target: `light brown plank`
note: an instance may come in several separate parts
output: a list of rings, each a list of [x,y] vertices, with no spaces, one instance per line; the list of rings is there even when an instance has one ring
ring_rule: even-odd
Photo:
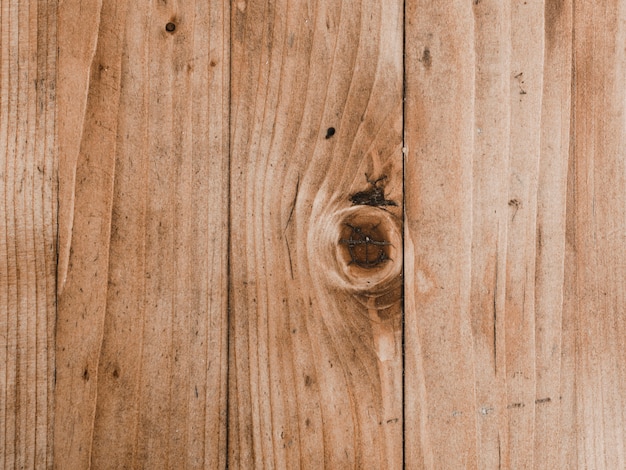
[[[54,355],[56,240],[56,192],[57,158],[54,121],[56,97],[56,2],[20,2],[1,0],[0,5],[0,221],[0,468],[52,468],[51,430],[53,421]]]
[[[572,147],[568,185],[567,230],[568,251],[566,261],[567,278],[563,322],[573,336],[568,341],[566,367],[563,374],[568,380],[568,390],[573,400],[565,417],[571,430],[564,454],[565,464],[582,468],[614,469],[626,466],[624,428],[626,388],[626,371],[624,367],[626,357],[625,330],[626,301],[624,288],[626,277],[626,209],[623,203],[626,192],[626,163],[624,146],[626,59],[623,47],[626,32],[624,2],[615,0],[598,2],[576,0],[574,12],[575,37],[574,44],[574,67]]]
[[[536,300],[537,197],[540,162],[544,52],[544,7],[543,0],[511,2],[510,76],[510,133],[509,170],[507,176],[507,237],[505,279],[503,286],[505,290],[503,341],[503,352],[505,357],[503,374],[506,381],[507,453],[503,458],[503,464],[511,468],[532,468],[534,464],[534,429],[536,389],[537,385],[535,324],[536,318],[535,304]]]
[[[536,382],[534,402],[534,468],[576,468],[561,461],[561,449],[570,447],[567,436],[571,429],[570,424],[561,420],[562,409],[572,404],[563,395],[571,376],[562,376],[563,343],[569,332],[563,321],[563,296],[565,277],[567,186],[572,120],[571,116],[573,14],[572,1],[549,0],[544,3],[544,55],[543,92],[541,100],[541,145],[538,171],[535,270],[535,354]]]
[[[458,1],[438,4],[428,1],[408,1],[406,8],[406,50],[405,54],[406,86],[405,143],[408,152],[405,161],[405,383],[405,448],[407,468],[477,468],[475,382],[471,312],[470,308],[472,216],[472,160],[475,134],[474,111],[475,62],[474,45],[474,22],[471,3]]]
[[[508,215],[507,198],[510,144],[511,48],[511,2],[484,0],[473,4],[475,34],[474,47],[476,52],[474,118],[474,147],[472,165],[472,206],[471,313],[476,382],[475,387],[477,415],[477,467],[483,469],[499,468],[508,453],[504,366],[505,354],[503,346],[504,316]],[[519,97],[518,89],[513,96]]]
[[[57,418],[55,446],[57,468],[210,468],[225,468],[226,448],[226,416],[228,181],[228,2],[185,1],[155,4],[106,1],[93,12],[96,19],[74,33],[88,39],[95,29],[94,56],[61,56],[60,77],[68,99],[61,107],[82,128],[59,136],[67,149],[77,149],[74,187],[69,167],[62,175],[62,186],[61,211],[72,211],[69,239],[68,263],[59,294]],[[80,24],[80,4],[65,4],[60,17],[65,24]],[[72,99],[69,87],[88,90],[86,101],[80,94]],[[165,30],[168,23],[176,25],[173,31]]]
[[[406,340],[406,461],[410,468],[560,468],[561,424],[561,358],[567,166],[569,147],[572,20],[572,3],[533,1],[498,2],[485,0],[437,7],[427,2],[407,2],[406,59],[407,95],[405,134],[408,156],[405,164],[406,210],[405,251]]]
[[[351,2],[320,1],[312,3],[258,0],[234,3],[232,14],[231,215],[231,304],[229,406],[229,465],[234,468],[402,468],[402,385],[400,279],[402,260],[401,214],[402,192],[401,136],[402,116],[402,3],[397,1]],[[351,263],[348,239],[357,237],[348,224],[390,244],[385,246],[390,258],[367,270]],[[379,191],[380,200],[394,200],[396,205],[369,206],[352,204],[350,197],[362,191]],[[368,199],[363,193],[354,199],[362,202]]]

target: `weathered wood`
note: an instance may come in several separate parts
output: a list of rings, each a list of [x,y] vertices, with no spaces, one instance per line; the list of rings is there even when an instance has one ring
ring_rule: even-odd
[[[52,468],[51,428],[53,423],[54,349],[56,242],[57,157],[55,136],[56,52],[56,2],[20,2],[1,0],[0,5],[0,192],[1,203],[0,230],[0,468]]]
[[[402,468],[401,264],[402,163],[401,150],[402,100],[402,3],[397,1],[351,2],[319,1],[315,3],[255,0],[235,3],[232,11],[231,218],[231,303],[229,407],[229,463],[234,468]]]
[[[625,108],[626,58],[623,46],[626,30],[624,2],[616,0],[597,2],[576,0],[574,12],[574,85],[572,89],[573,123],[568,185],[565,303],[563,325],[569,333],[562,377],[567,384],[568,400],[563,430],[569,438],[565,441],[563,465],[578,468],[624,468],[626,464],[625,448],[626,350],[626,300],[625,296],[626,264],[626,207],[623,202],[626,193]]]
[[[69,152],[61,177],[61,211],[73,215],[61,219],[61,247],[66,249],[67,263],[60,256],[57,349],[58,360],[56,401],[55,462],[58,468],[224,468],[226,455],[227,262],[228,244],[228,2],[181,1],[174,4],[104,0],[100,6],[93,3],[84,22],[82,2],[65,2],[60,11],[60,23],[68,27],[65,41],[78,40],[90,46],[61,53],[59,67],[60,86],[64,100],[58,107],[73,125],[59,131],[60,146]]]
[[[475,80],[474,21],[471,2],[457,1],[442,3],[415,0],[407,2],[405,23],[406,27],[405,56],[406,84],[405,140],[408,153],[405,160],[405,382],[405,448],[407,468],[476,468],[479,451],[476,446],[477,432],[475,397],[475,381],[471,311],[472,213],[472,161],[476,129],[474,116]]]
[[[407,2],[406,74],[407,102],[405,126],[408,155],[405,165],[405,244],[406,348],[405,433],[407,465],[417,468],[624,468],[624,351],[623,252],[626,209],[618,202],[625,191],[623,137],[625,55],[620,45],[624,35],[623,2],[545,1],[496,2],[483,0],[469,6],[464,3],[439,8],[427,2]]]
[[[562,347],[570,330],[563,322],[565,273],[568,266],[565,262],[565,241],[567,198],[568,163],[570,151],[572,69],[573,13],[572,0],[550,0],[545,2],[544,38],[543,90],[541,100],[541,136],[537,194],[535,292],[535,338],[536,346],[535,363],[536,371],[534,431],[534,466],[546,468],[577,468],[561,460],[561,449],[571,448],[566,436],[570,431],[570,424],[560,419],[563,408],[571,405],[571,400],[564,397],[567,382],[572,379],[572,374],[563,375],[562,365],[565,352]]]
[[[626,103],[626,3],[621,0],[526,0],[317,2],[193,0],[151,2],[52,0],[33,2],[0,0],[0,196],[0,460],[1,468],[216,468],[403,468],[621,468],[625,468],[626,332],[626,205],[625,107]]]

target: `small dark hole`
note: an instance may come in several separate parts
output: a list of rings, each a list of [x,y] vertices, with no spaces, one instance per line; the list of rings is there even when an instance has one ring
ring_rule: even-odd
[[[335,133],[336,131],[334,127],[329,127],[327,130],[327,132],[325,138],[328,139],[332,137]]]
[[[165,27],[166,31],[170,32],[174,32],[176,28],[176,25],[172,22],[168,22]]]

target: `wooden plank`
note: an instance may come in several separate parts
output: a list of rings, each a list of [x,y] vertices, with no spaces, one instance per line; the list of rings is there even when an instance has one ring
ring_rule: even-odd
[[[60,82],[66,94],[61,110],[82,128],[58,135],[65,148],[77,150],[74,186],[70,167],[61,176],[61,211],[73,211],[67,232],[72,239],[60,241],[68,250],[67,273],[60,272],[57,354],[58,360],[55,443],[56,464],[61,468],[224,468],[226,455],[227,261],[228,219],[228,2],[181,1],[174,4],[131,3],[109,0],[91,11],[95,19],[75,28],[73,34],[93,43],[93,55],[68,53],[60,58]],[[64,24],[81,25],[81,2],[65,3],[59,16]],[[78,89],[87,90],[86,97],[69,93],[79,80]]]
[[[402,109],[402,3],[397,1],[351,2],[320,1],[312,3],[258,0],[234,3],[232,14],[231,215],[231,304],[229,406],[229,465],[239,468],[402,468],[402,362],[401,358],[402,174],[401,145]]]
[[[415,0],[406,3],[406,44],[405,59],[406,82],[405,143],[408,152],[405,161],[405,416],[405,453],[407,468],[477,468],[475,382],[470,296],[471,281],[472,185],[472,162],[475,128],[473,107],[475,83],[474,24],[471,2],[452,1],[447,4]]]
[[[499,468],[508,455],[504,362],[505,356],[503,336],[505,295],[508,211],[507,202],[508,181],[511,123],[511,7],[510,2],[484,0],[473,4],[475,34],[474,47],[476,52],[474,117],[475,127],[472,175],[472,206],[471,313],[472,325],[477,421],[477,467],[483,469]]]
[[[576,468],[561,461],[561,450],[570,447],[566,437],[571,428],[570,424],[561,419],[562,411],[572,403],[564,397],[567,383],[573,375],[562,373],[564,350],[562,346],[570,332],[563,321],[563,295],[565,280],[567,185],[571,135],[572,113],[571,101],[572,79],[573,1],[550,0],[545,2],[543,88],[541,103],[541,143],[538,173],[536,231],[535,302],[535,344],[536,384],[534,402],[534,466],[548,468]]]
[[[568,355],[563,374],[569,385],[567,390],[573,401],[564,416],[571,430],[563,452],[564,464],[575,467],[605,469],[622,468],[626,465],[624,428],[626,389],[624,362],[626,358],[625,327],[626,302],[624,287],[626,276],[626,255],[624,248],[626,233],[626,210],[623,201],[626,190],[626,164],[624,146],[626,59],[623,44],[626,32],[624,2],[613,0],[598,2],[575,0],[574,5],[574,86],[572,90],[573,116],[572,149],[568,184],[567,229],[568,255],[566,259],[567,275],[563,321],[572,334],[567,344]]]
[[[501,2],[483,0],[443,7],[416,1],[407,2],[406,33],[407,103],[405,133],[408,156],[405,164],[406,206],[405,255],[406,375],[405,405],[407,465],[417,468],[560,468],[561,358],[567,164],[569,149],[572,19],[572,3],[547,1]]]
[[[507,452],[503,458],[503,464],[512,468],[532,468],[534,464],[534,443],[535,398],[537,383],[536,358],[536,313],[535,308],[537,229],[537,197],[541,149],[541,124],[544,54],[544,0],[527,1],[511,1],[510,86],[510,151],[506,198],[507,204],[507,245],[506,249],[504,322],[503,336],[504,370],[506,386]]]
[[[56,97],[56,2],[18,2],[2,0],[0,6],[0,193],[1,202],[0,233],[0,468],[52,468],[51,426],[53,422],[54,348],[56,242],[56,190],[57,158],[54,121]]]

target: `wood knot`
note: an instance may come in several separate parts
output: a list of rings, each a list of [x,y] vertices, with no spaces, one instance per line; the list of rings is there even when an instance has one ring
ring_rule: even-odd
[[[374,226],[362,226],[345,223],[350,233],[339,242],[346,245],[352,263],[366,269],[374,268],[386,261],[390,260],[389,253],[390,242],[384,239],[384,235],[379,231],[380,223]]]
[[[393,214],[379,207],[364,205],[351,207],[336,214],[335,225],[334,251],[335,255],[334,265],[335,269],[346,289],[354,292],[371,296],[386,294],[401,284],[402,258],[402,242],[400,222]]]

